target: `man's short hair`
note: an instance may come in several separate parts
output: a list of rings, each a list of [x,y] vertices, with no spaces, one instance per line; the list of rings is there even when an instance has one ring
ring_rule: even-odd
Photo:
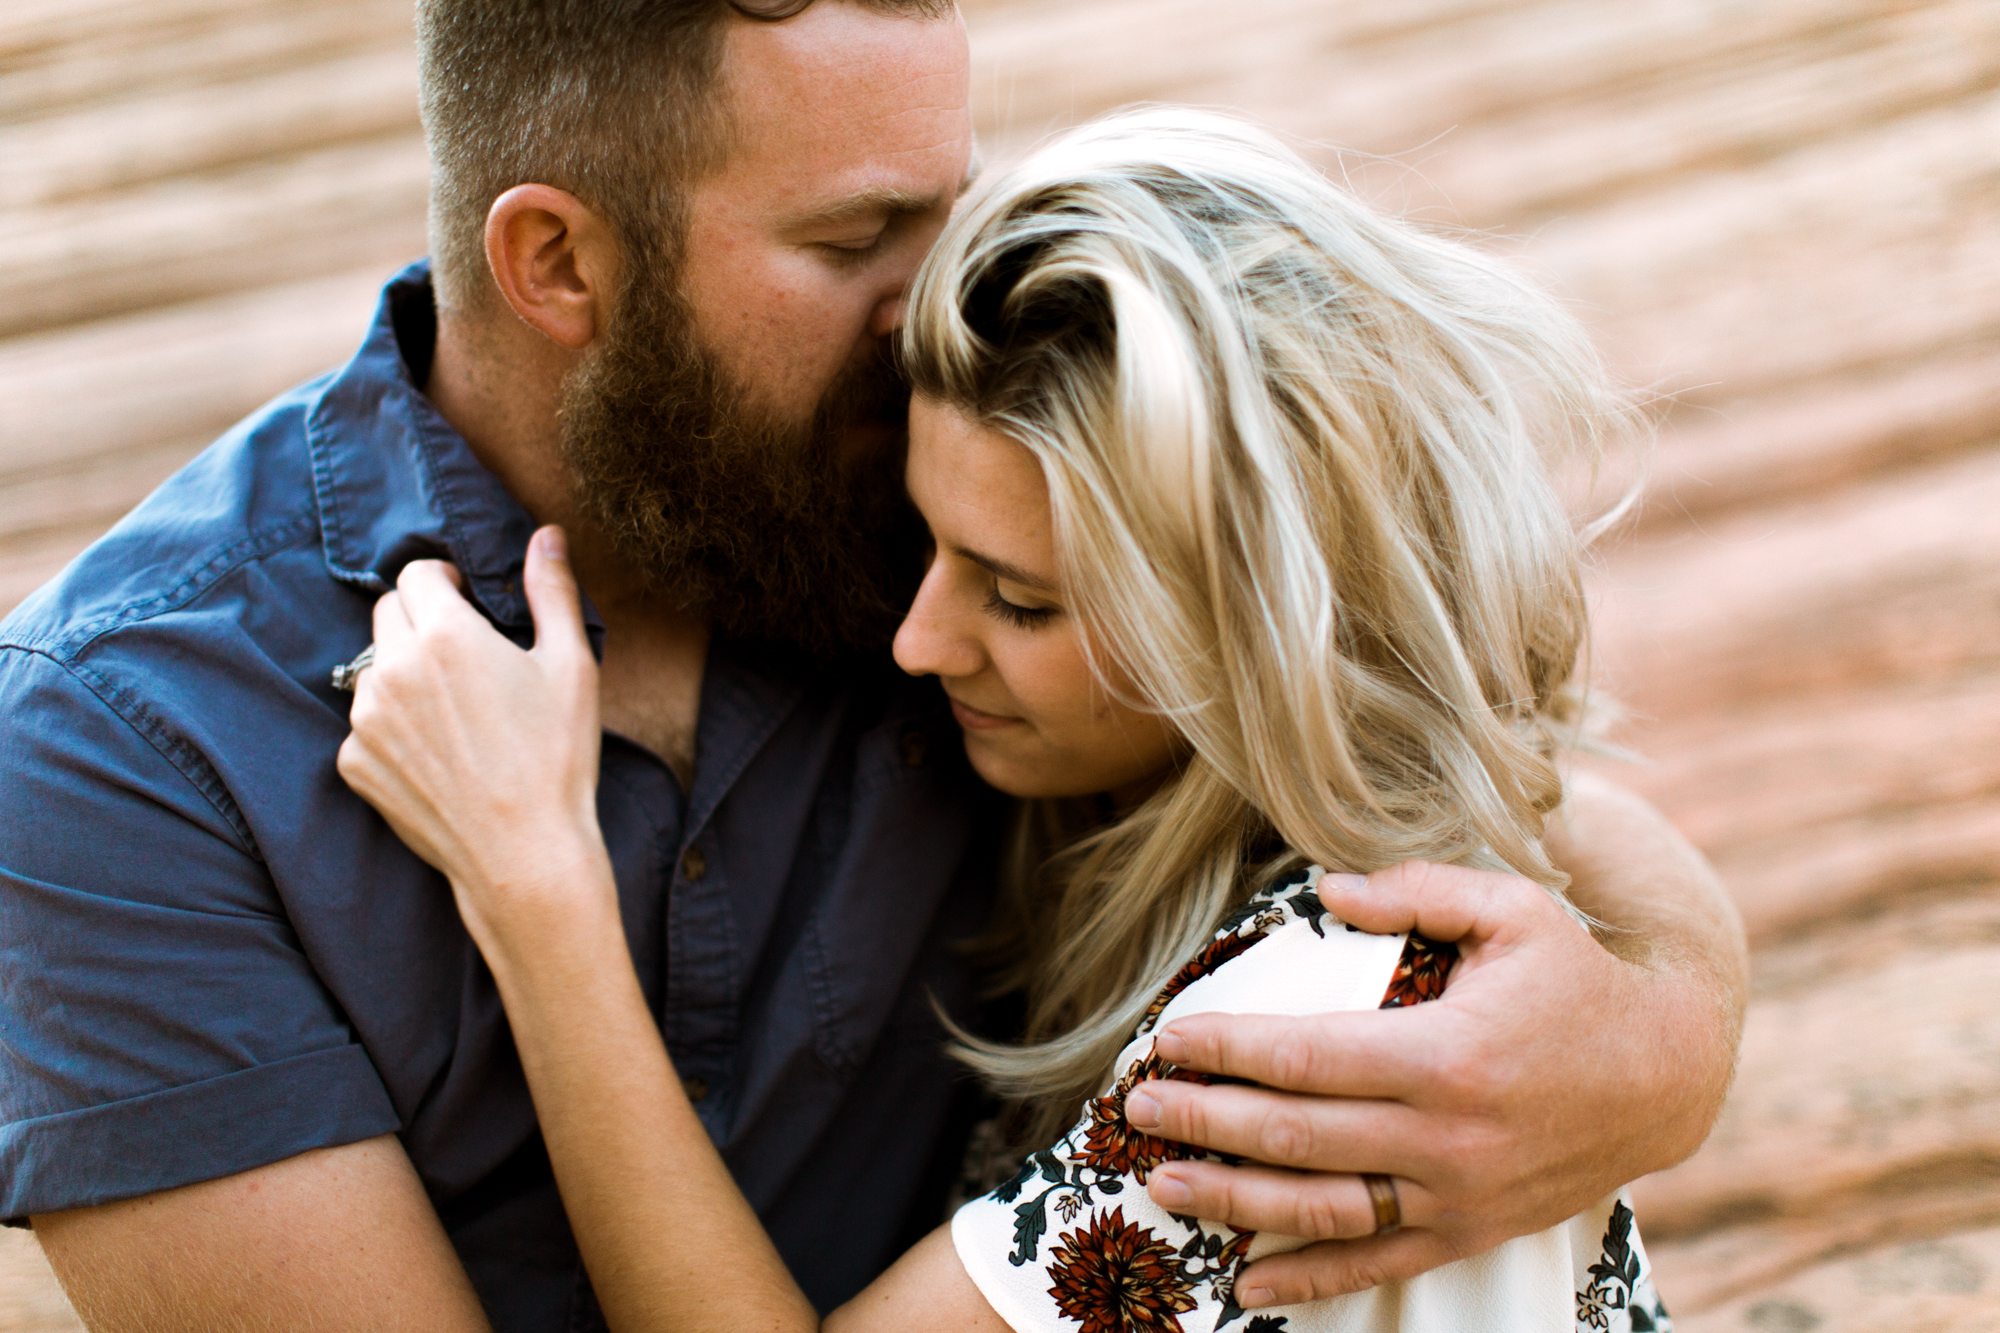
[[[777,23],[806,10],[815,0],[419,0],[417,8],[423,118],[432,159],[430,238],[441,306],[472,309],[485,300],[484,224],[494,199],[519,183],[541,183],[571,192],[606,219],[624,245],[677,247],[685,187],[724,162],[730,139],[715,96],[725,22],[732,14]],[[847,0],[880,11],[935,19],[951,12],[953,0]]]

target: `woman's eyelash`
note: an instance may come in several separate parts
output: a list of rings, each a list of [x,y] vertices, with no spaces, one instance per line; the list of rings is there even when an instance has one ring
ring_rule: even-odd
[[[1029,608],[1004,600],[996,587],[990,594],[985,604],[985,609],[1008,624],[1021,629],[1035,629],[1045,624],[1055,613],[1054,608]]]

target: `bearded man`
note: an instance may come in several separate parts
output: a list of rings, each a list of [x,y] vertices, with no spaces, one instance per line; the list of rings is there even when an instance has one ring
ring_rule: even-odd
[[[412,559],[448,559],[487,618],[524,643],[523,548],[538,523],[564,523],[603,656],[600,809],[637,970],[692,1099],[801,1285],[823,1310],[847,1298],[937,1218],[964,1143],[932,999],[963,1013],[971,987],[955,945],[982,925],[1000,810],[969,773],[939,692],[893,671],[885,647],[917,560],[895,482],[901,396],[884,363],[907,283],[965,185],[971,154],[964,31],[944,0],[807,0],[763,13],[749,0],[425,0],[418,6],[436,257],[395,277],[353,362],[282,397],[231,430],[4,623],[0,662],[0,1216],[32,1224],[92,1329],[567,1330],[600,1327],[494,987],[442,884],[335,775],[349,701],[329,675],[371,642],[370,609]],[[1189,1063],[1267,1086],[1173,1084],[1157,1132],[1298,1169],[1210,1164],[1186,1175],[1176,1210],[1333,1241],[1264,1266],[1281,1300],[1328,1294],[1413,1271],[1542,1227],[1699,1143],[1727,1081],[1742,993],[1741,936],[1705,868],[1645,806],[1601,789],[1580,797],[1560,852],[1584,908],[1627,931],[1614,957],[1511,878],[1436,870],[1377,876],[1375,911],[1410,913],[1466,951],[1443,1012],[1450,1066],[1414,1081],[1371,1014],[1320,1027],[1211,1019],[1190,1033]],[[1428,1204],[1426,1225],[1355,1240],[1361,1171],[1391,1175]]]

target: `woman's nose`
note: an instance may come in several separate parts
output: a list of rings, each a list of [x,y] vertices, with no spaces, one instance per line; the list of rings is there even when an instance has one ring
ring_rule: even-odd
[[[954,598],[940,561],[934,561],[895,637],[892,651],[897,664],[908,674],[960,678],[975,674],[985,665],[986,655],[974,632],[978,624],[976,608],[957,605],[962,599]]]

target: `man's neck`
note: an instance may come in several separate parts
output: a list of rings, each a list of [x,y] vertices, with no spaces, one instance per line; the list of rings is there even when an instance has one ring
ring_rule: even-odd
[[[686,791],[692,788],[699,700],[710,635],[706,621],[654,597],[574,510],[561,462],[559,412],[563,380],[578,359],[508,314],[485,318],[440,312],[435,356],[423,392],[474,453],[537,522],[564,525],[578,582],[605,621],[606,639],[600,681],[602,725],[653,752],[671,767]]]
[[[696,762],[699,707],[710,637],[705,619],[649,601],[629,606],[618,616],[599,607],[606,624],[606,643],[600,674],[600,712],[604,727],[650,750],[673,770],[684,792],[691,792]]]
[[[551,342],[502,309],[498,314],[438,312],[435,354],[422,391],[488,470],[494,473],[537,522],[571,525],[567,490],[560,460],[559,408],[564,380],[578,357]]]

